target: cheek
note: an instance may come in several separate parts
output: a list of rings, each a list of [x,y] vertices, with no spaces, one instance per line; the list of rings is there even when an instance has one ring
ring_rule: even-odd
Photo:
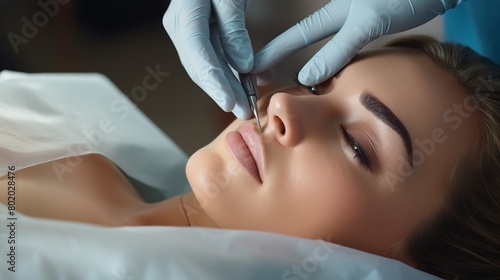
[[[218,194],[220,188],[214,181],[214,176],[211,174],[218,174],[223,168],[223,163],[221,158],[213,155],[209,146],[207,146],[194,153],[189,159],[186,166],[186,174],[192,190],[202,206],[205,205]]]
[[[287,164],[283,164],[272,172],[277,175],[273,179],[273,185],[269,187],[268,195],[275,203],[276,213],[283,214],[279,219],[290,234],[308,238],[318,238],[340,242],[353,233],[354,228],[368,218],[373,206],[362,179],[352,173],[352,167],[347,165],[330,151],[318,151],[304,150],[286,159]]]

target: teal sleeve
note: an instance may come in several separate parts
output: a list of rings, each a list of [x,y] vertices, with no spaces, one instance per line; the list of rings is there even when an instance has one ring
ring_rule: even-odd
[[[444,25],[445,39],[448,41],[457,42],[469,46],[477,52],[491,59],[500,65],[500,0],[469,0],[463,2],[455,8],[448,11],[444,16]]]

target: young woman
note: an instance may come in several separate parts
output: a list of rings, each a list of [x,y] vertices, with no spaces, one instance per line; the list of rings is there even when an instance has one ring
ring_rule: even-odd
[[[438,42],[426,37],[414,37],[392,42],[389,47],[361,54],[333,78],[315,87],[293,86],[262,97],[259,101],[263,133],[259,134],[254,120],[244,121],[236,120],[212,142],[191,156],[186,169],[193,192],[156,203],[145,203],[117,167],[105,157],[95,154],[83,156],[81,164],[62,182],[55,177],[50,161],[18,171],[18,210],[25,215],[85,222],[109,226],[136,225],[196,226],[266,231],[307,238],[318,238],[402,261],[417,268],[444,278],[463,278],[492,279],[500,275],[500,89],[500,71],[497,66],[465,47]],[[8,178],[2,177],[0,184],[5,185]],[[5,198],[0,196],[0,201],[6,204]]]

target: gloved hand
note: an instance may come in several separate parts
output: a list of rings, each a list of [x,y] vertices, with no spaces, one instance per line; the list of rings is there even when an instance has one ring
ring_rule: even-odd
[[[303,85],[313,86],[331,77],[343,67],[368,43],[381,36],[407,30],[418,26],[454,7],[463,0],[333,0],[319,10],[309,16],[274,39],[260,50],[255,56],[255,66],[252,72],[261,72],[288,56],[305,47],[329,36],[337,33],[326,45],[322,47],[302,69],[299,73],[299,80]]]
[[[226,112],[232,111],[239,119],[247,119],[252,115],[244,90],[229,67],[228,62],[237,72],[246,73],[251,71],[254,65],[253,52],[248,34],[245,25],[245,11],[248,0],[172,0],[163,18],[163,25],[174,44],[176,48],[182,64],[193,81],[199,86]]]

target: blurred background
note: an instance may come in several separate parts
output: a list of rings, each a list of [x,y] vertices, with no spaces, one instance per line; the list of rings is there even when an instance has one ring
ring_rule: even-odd
[[[162,25],[162,17],[169,4],[169,0],[145,0],[139,1],[113,0],[0,0],[0,71],[5,69],[30,73],[43,72],[98,72],[108,76],[124,94],[187,153],[191,154],[211,141],[235,117],[230,113],[225,113],[199,88],[190,80],[180,62],[175,49]],[[270,40],[303,18],[329,2],[328,0],[251,0],[247,12],[247,23],[254,50],[258,50]],[[265,91],[291,83],[295,74],[325,42],[320,42],[298,53],[275,67],[276,78],[274,84],[259,90]],[[133,88],[141,85],[148,67],[169,73],[158,86],[141,96],[133,95]],[[438,38],[442,37],[442,18],[438,18],[408,33],[429,34]],[[390,38],[385,38],[374,42],[366,48],[374,48]]]

